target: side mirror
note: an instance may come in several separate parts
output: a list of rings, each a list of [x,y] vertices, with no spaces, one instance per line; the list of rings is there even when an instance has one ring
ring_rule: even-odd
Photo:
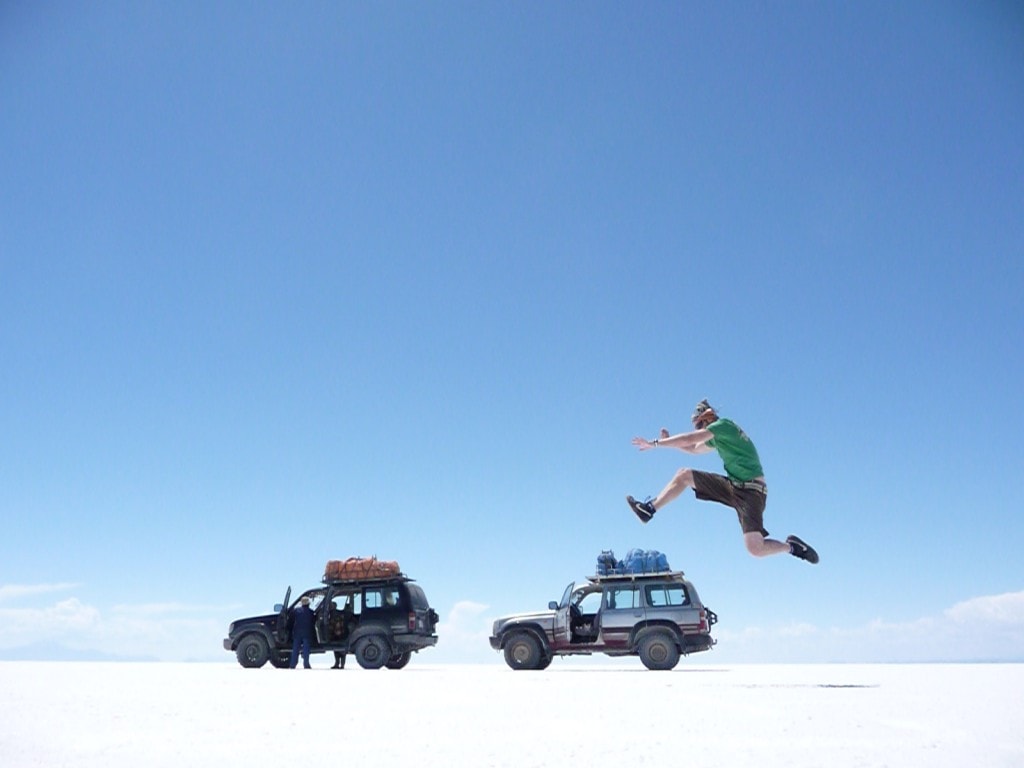
[[[281,604],[275,604],[273,609],[275,613],[280,613],[283,609],[283,605]]]
[[[559,608],[559,604],[555,601],[550,601],[548,604],[548,609],[551,610],[556,610]]]

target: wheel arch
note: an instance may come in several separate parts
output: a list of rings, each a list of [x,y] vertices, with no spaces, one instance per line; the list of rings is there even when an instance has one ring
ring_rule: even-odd
[[[545,631],[538,625],[534,623],[512,623],[503,628],[499,635],[499,650],[504,650],[508,637],[517,632],[525,632],[531,635],[538,641],[542,653],[549,658],[552,655],[550,642]]]
[[[235,651],[243,640],[248,637],[254,635],[260,636],[267,643],[269,651],[279,650],[278,645],[273,633],[265,627],[261,625],[251,625],[239,629],[231,639],[231,650]]]
[[[685,653],[686,645],[683,639],[683,635],[678,626],[672,622],[668,621],[655,620],[646,622],[634,628],[630,641],[630,647],[634,653],[638,652],[639,646],[644,637],[654,632],[666,632],[672,636],[678,649],[681,653]]]
[[[346,639],[348,647],[352,649],[359,640],[369,635],[376,635],[381,636],[386,639],[389,645],[394,645],[393,637],[393,633],[390,625],[382,622],[373,621],[368,623],[362,623],[353,630]]]

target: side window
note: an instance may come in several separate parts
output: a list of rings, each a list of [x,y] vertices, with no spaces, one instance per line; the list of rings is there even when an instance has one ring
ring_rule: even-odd
[[[591,592],[581,596],[578,602],[579,611],[583,614],[596,614],[600,608],[601,604],[601,594],[598,590],[597,592]]]
[[[387,608],[392,608],[397,606],[399,602],[399,595],[397,587],[382,587],[376,588],[366,589],[364,593],[364,606],[366,609]]]
[[[335,594],[332,599],[333,606],[333,610],[337,612],[356,613],[361,612],[362,599],[360,593],[353,593],[345,594]]]
[[[640,607],[640,601],[639,588],[632,586],[610,587],[605,594],[606,598],[605,607],[610,610],[626,610]]]
[[[645,590],[648,605],[652,607],[676,607],[689,605],[689,599],[685,589],[682,585],[658,585],[654,586],[647,586]]]

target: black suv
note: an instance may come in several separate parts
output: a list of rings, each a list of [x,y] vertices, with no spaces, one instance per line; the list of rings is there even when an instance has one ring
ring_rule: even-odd
[[[717,616],[703,605],[692,583],[680,572],[594,576],[581,583],[569,583],[560,601],[549,603],[547,611],[511,615],[494,621],[490,643],[493,649],[503,651],[507,665],[516,670],[547,668],[555,655],[585,655],[603,653],[612,656],[638,655],[648,670],[672,670],[682,655],[711,649],[715,643],[710,634],[710,627],[717,622]]]
[[[291,586],[287,591],[283,603],[275,606],[273,614],[235,620],[230,624],[227,637],[223,642],[225,650],[234,651],[242,667],[260,668],[268,661],[280,669],[288,666],[292,643],[289,621],[290,611],[306,596],[315,615],[315,635],[310,648],[311,653],[337,652],[354,654],[360,666],[366,669],[400,669],[408,663],[412,653],[437,644],[435,629],[439,616],[429,605],[423,589],[403,574],[392,577],[351,580],[324,580],[323,586],[307,590],[290,604]]]

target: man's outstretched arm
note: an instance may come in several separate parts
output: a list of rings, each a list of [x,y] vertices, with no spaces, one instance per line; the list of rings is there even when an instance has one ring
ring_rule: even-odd
[[[708,440],[712,439],[713,435],[709,430],[703,429],[671,436],[664,436],[652,441],[636,436],[631,442],[642,451],[661,446],[675,448],[688,453],[695,454],[707,453],[714,449],[706,444]],[[665,429],[661,433],[665,435]]]

